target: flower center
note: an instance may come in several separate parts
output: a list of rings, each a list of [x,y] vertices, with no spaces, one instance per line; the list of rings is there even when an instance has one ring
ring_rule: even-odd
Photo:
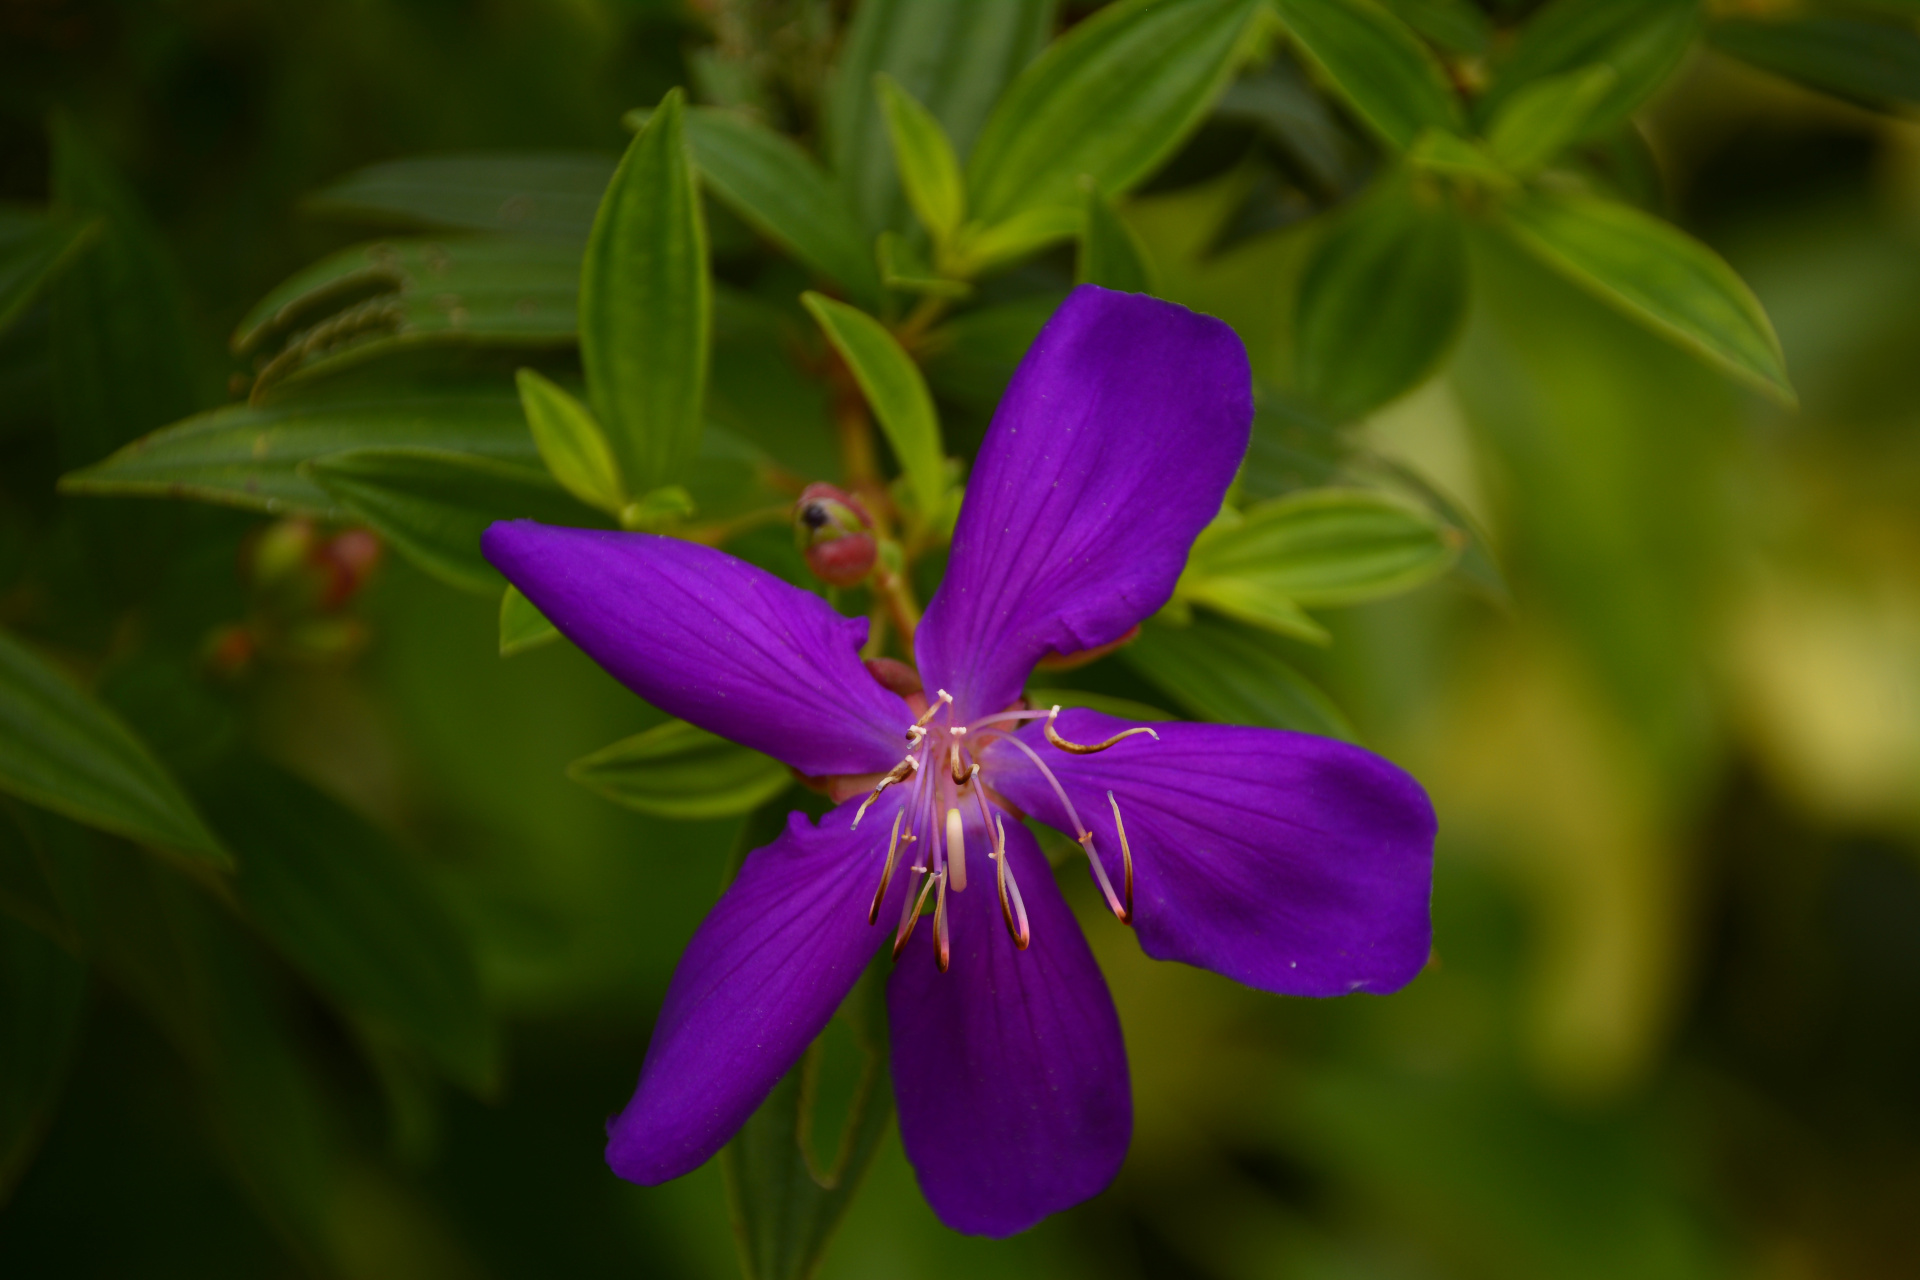
[[[856,830],[871,805],[890,787],[905,784],[910,790],[893,820],[880,880],[869,911],[869,924],[875,923],[893,877],[902,865],[910,878],[892,949],[897,960],[932,897],[936,962],[941,972],[947,971],[952,953],[947,895],[969,888],[967,830],[986,845],[1004,921],[1015,947],[1024,951],[1032,941],[1028,918],[1007,852],[1004,818],[1013,809],[986,784],[979,756],[989,744],[1002,739],[1027,756],[1049,783],[1067,815],[1110,909],[1124,923],[1132,922],[1134,881],[1132,859],[1116,798],[1108,791],[1123,859],[1123,892],[1117,894],[1096,851],[1094,833],[1081,819],[1064,787],[1042,757],[1014,732],[1025,722],[1043,719],[1047,744],[1071,754],[1100,753],[1135,734],[1159,735],[1143,725],[1094,744],[1073,743],[1060,735],[1055,726],[1060,705],[1041,712],[1020,706],[964,724],[956,723],[953,698],[942,689],[906,730],[907,754],[878,783],[857,810],[852,826]],[[909,694],[910,706],[922,705],[923,694]]]

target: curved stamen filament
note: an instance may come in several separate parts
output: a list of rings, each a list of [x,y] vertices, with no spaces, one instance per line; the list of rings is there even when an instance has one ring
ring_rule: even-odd
[[[1004,712],[979,718],[972,722],[968,727],[974,729],[999,723],[1045,718],[1052,713],[1044,710],[1025,710]]]
[[[1034,750],[1026,745],[1018,736],[1010,735],[1004,739],[1026,754],[1040,770],[1052,788],[1078,834],[1074,837],[1087,855],[1093,875],[1107,901],[1110,910],[1124,923],[1131,923],[1131,913],[1116,894],[1094,847],[1094,837],[1090,828],[1082,822],[1064,788],[1052,771]]]
[[[996,814],[993,821],[997,837],[997,845],[994,854],[997,865],[998,891],[1004,919],[1016,948],[1023,951],[1029,947],[1031,936],[1027,914],[1011,868],[1006,846],[1004,826]]]
[[[918,761],[914,756],[908,755],[885,776],[859,807],[850,828],[856,830],[866,811],[888,787],[912,775],[918,769]]]
[[[950,963],[950,949],[949,918],[947,906],[947,875],[939,874],[935,878],[938,882],[934,920],[935,958],[939,971],[944,974],[948,971]]]
[[[927,898],[934,888],[936,881],[944,882],[944,873],[928,873],[917,897],[910,893],[906,896],[906,907],[896,934],[892,952],[893,958],[897,961],[910,938]],[[925,873],[926,868],[916,867],[916,873]]]
[[[1065,739],[1055,730],[1055,720],[1062,709],[1060,705],[1054,705],[1048,714],[1044,728],[1044,734],[1048,742],[1059,749],[1076,754],[1091,754],[1107,750],[1123,740],[1134,735],[1144,733],[1158,740],[1157,732],[1148,726],[1137,726],[1124,731],[1096,744],[1078,744]]]
[[[899,847],[900,827],[905,814],[905,806],[896,813],[889,842],[887,855],[879,885],[874,896],[869,915],[869,926],[877,923],[878,914],[896,864],[896,859]]]
[[[1123,890],[1126,913],[1124,919],[1130,922],[1134,912],[1134,872],[1130,849],[1118,805],[1113,793],[1110,789],[1107,794],[1111,806],[1122,851],[1124,873]]]

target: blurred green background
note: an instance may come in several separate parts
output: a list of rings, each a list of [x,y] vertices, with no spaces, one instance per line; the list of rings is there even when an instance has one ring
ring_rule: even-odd
[[[1126,1169],[1109,1193],[1006,1243],[959,1238],[936,1224],[891,1136],[828,1257],[823,1276],[1378,1277],[1888,1277],[1920,1274],[1920,129],[1696,48],[1640,118],[1658,165],[1659,208],[1734,264],[1774,318],[1802,407],[1791,412],[1736,386],[1489,236],[1473,240],[1475,291],[1464,337],[1439,376],[1367,420],[1366,443],[1430,476],[1487,530],[1509,591],[1474,591],[1454,576],[1387,603],[1325,612],[1335,645],[1287,650],[1348,709],[1363,739],[1422,779],[1440,811],[1434,965],[1402,994],[1319,1003],[1275,998],[1142,956],[1072,867],[1060,872],[1112,983],[1133,1061],[1138,1130]],[[719,1276],[737,1273],[717,1171],[651,1190],[621,1184],[601,1164],[602,1122],[627,1099],[673,961],[715,893],[739,823],[651,821],[567,781],[566,762],[658,718],[566,645],[500,661],[492,602],[452,591],[389,555],[357,603],[366,644],[335,660],[268,662],[217,688],[167,675],[246,608],[236,557],[263,520],[211,507],[56,497],[57,475],[226,395],[226,334],[268,288],[358,233],[303,207],[302,197],[375,160],[463,148],[619,151],[622,113],[686,81],[737,9],[773,13],[763,55],[796,84],[818,74],[800,6],[624,0],[321,0],[301,7],[229,0],[6,0],[0,7],[0,199],[38,207],[57,194],[56,137],[95,169],[63,180],[114,214],[114,265],[142,282],[90,374],[59,363],[59,306],[35,310],[0,339],[0,623],[66,656],[181,774],[239,744],[348,804],[420,859],[472,941],[503,1041],[497,1075],[463,1091],[372,1050],[192,895],[134,868],[121,888],[150,896],[199,975],[95,967],[63,1086],[0,1171],[0,1275],[272,1277],[311,1272],[289,1203],[321,1216],[337,1272],[363,1277]],[[1121,205],[1169,297],[1231,321],[1264,379],[1284,386],[1304,223],[1222,238],[1255,177],[1204,130],[1159,180]],[[235,1083],[182,1048],[163,1010],[237,974],[297,1055]],[[10,997],[0,1047],[18,1067],[35,1053]],[[1110,693],[1164,700],[1121,665],[1087,680]],[[10,920],[0,943],[26,952],[44,944]]]

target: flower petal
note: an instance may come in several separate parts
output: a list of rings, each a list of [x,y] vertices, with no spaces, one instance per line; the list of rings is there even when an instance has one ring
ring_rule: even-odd
[[[1131,1136],[1131,1097],[1121,1028],[1103,978],[1036,842],[1020,823],[1008,821],[1006,835],[1012,866],[1028,912],[1032,939],[1027,951],[1016,951],[1004,926],[988,862],[967,892],[951,894],[951,969],[943,975],[934,964],[932,919],[922,919],[888,984],[893,1074],[903,1143],[927,1200],[941,1220],[956,1231],[998,1237],[1010,1235],[1102,1191],[1119,1171]]]
[[[952,691],[963,719],[1001,710],[1013,701],[1033,664],[1048,652],[1078,652],[1112,642],[1167,602],[1197,534],[1214,518],[1248,444],[1252,410],[1250,373],[1243,345],[1227,324],[1151,298],[1082,286],[1070,295],[1034,341],[1001,402],[969,480],[946,574],[916,635],[919,667],[929,687]]]
[[[1117,798],[1136,873],[1134,924],[1146,954],[1208,968],[1256,988],[1289,995],[1328,996],[1359,990],[1387,993],[1409,982],[1426,963],[1432,938],[1429,912],[1435,816],[1421,786],[1395,765],[1356,746],[1313,735],[1237,726],[1156,723],[1159,741],[1139,735],[1095,755],[1072,755],[1047,744],[1038,725],[1020,734],[1061,781],[1117,889],[1124,873],[1109,791]],[[986,776],[1001,795],[1044,822],[1077,835],[1049,784],[1022,752],[1003,744],[987,750]],[[1130,725],[1092,711],[1068,710],[1057,726],[1066,740],[1093,744]]]
[[[857,655],[867,636],[867,621],[842,617],[819,598],[714,548],[655,535],[556,527],[518,520],[493,524],[482,538],[482,551],[569,639],[634,692],[659,709],[815,776],[889,770],[905,753],[901,730],[915,718],[898,696],[878,686]]]
[[[675,970],[631,1101],[610,1125],[606,1157],[615,1174],[648,1186],[686,1174],[709,1159],[747,1119],[830,1019],[881,943],[891,936],[884,922],[898,918],[904,877],[895,876],[876,928],[867,919],[898,800],[888,796],[870,810],[857,833],[849,829],[855,804],[840,805],[815,826],[797,812],[777,841],[748,855],[733,883],[700,926]]]

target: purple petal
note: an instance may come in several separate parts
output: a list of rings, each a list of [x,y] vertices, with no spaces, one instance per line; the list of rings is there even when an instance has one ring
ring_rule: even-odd
[[[485,555],[556,627],[610,673],[655,707],[815,776],[885,771],[904,753],[902,730],[915,718],[898,696],[881,688],[865,670],[857,653],[867,636],[867,620],[843,618],[819,598],[723,552],[686,541],[644,534],[555,527],[519,520],[491,525],[481,541]]]
[[[777,841],[748,855],[736,879],[700,926],[675,970],[631,1101],[610,1125],[606,1160],[619,1177],[649,1186],[683,1175],[708,1160],[749,1117],[830,1019],[898,918],[904,877],[895,876],[877,927],[867,921],[897,801],[888,797],[870,809],[858,832],[848,829],[856,805],[840,805],[815,826],[797,812]]]
[[[1078,756],[1049,746],[1036,724],[1020,734],[1057,777],[1094,840],[1116,889],[1124,873],[1108,791],[1117,798],[1136,869],[1135,925],[1146,954],[1208,968],[1256,988],[1290,995],[1331,996],[1358,990],[1387,993],[1411,981],[1428,959],[1431,936],[1429,911],[1435,816],[1421,786],[1395,765],[1356,746],[1312,735],[1246,727],[1168,723],[1155,725],[1159,742],[1140,734],[1102,753]],[[1042,821],[1075,834],[1050,785],[1024,754],[1004,744],[987,751],[986,775],[997,792]],[[1129,724],[1086,710],[1068,710],[1057,729],[1069,742],[1098,743]]]
[[[931,918],[922,918],[888,985],[894,1081],[902,1140],[924,1195],[942,1221],[957,1231],[997,1237],[1010,1235],[1104,1190],[1119,1170],[1131,1136],[1131,1102],[1125,1051],[1117,1014],[1093,957],[1032,836],[1016,822],[1007,823],[1007,840],[1013,868],[1029,914],[1031,945],[1018,952],[1007,935],[987,861],[966,892],[950,895],[952,966],[944,975],[935,967]]]
[[[1035,340],[1000,404],[967,486],[946,575],[917,633],[916,652],[929,689],[944,687],[956,696],[962,720],[1001,710],[1014,701],[1035,661],[1049,652],[1077,652],[1112,642],[1167,602],[1196,535],[1213,519],[1247,447],[1252,413],[1250,372],[1242,343],[1227,325],[1166,302],[1082,285],[1069,296]]]

